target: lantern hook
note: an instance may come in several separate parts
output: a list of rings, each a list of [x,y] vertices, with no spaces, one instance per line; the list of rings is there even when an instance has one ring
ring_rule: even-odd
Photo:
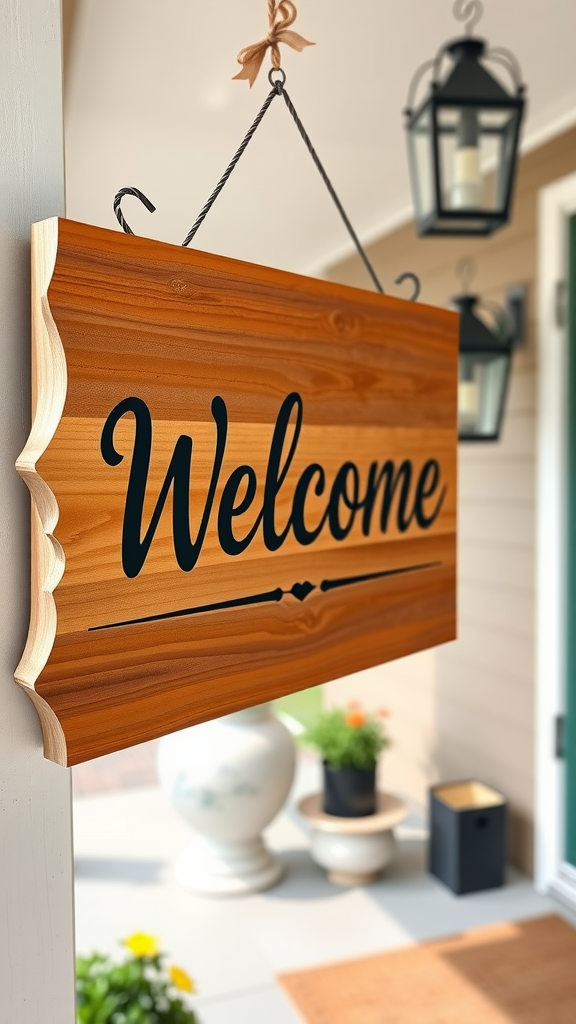
[[[470,286],[476,276],[477,270],[477,265],[475,260],[470,256],[467,255],[462,257],[457,261],[455,269],[456,277],[460,279],[461,285],[464,293],[467,294]]]
[[[482,17],[484,11],[482,0],[455,0],[453,7],[453,14],[456,20],[461,21],[466,21],[465,30],[467,35],[471,35],[475,27]]]

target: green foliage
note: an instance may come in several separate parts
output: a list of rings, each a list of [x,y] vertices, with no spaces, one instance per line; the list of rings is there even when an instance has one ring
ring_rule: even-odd
[[[198,1024],[196,1016],[176,994],[176,988],[167,977],[162,964],[163,958],[162,954],[150,956],[130,956],[121,962],[114,962],[108,957],[96,953],[88,957],[76,957],[77,1024]]]
[[[283,712],[292,717],[305,728],[309,728],[313,723],[322,709],[322,686],[316,686],[276,699],[273,703],[274,712]]]
[[[382,721],[374,715],[367,715],[355,710],[333,709],[323,711],[315,723],[304,735],[304,741],[317,748],[324,760],[333,768],[353,768],[368,770],[375,766],[380,752],[391,743],[385,733]]]

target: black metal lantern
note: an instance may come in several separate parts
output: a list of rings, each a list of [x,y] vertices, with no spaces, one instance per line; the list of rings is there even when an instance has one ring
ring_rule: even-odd
[[[502,48],[489,49],[484,40],[467,35],[442,46],[436,57],[421,67],[414,77],[409,92],[406,114],[409,160],[418,235],[488,236],[508,222],[516,167],[520,128],[525,103],[520,68],[514,56]],[[476,0],[456,0],[454,11],[458,18],[474,15],[465,28],[470,33],[481,12],[482,5]],[[415,107],[417,89],[426,71],[433,69],[429,95]],[[486,68],[490,62],[501,66],[514,86],[512,92]],[[442,70],[446,58],[451,61],[451,67],[441,81]]]
[[[459,345],[458,436],[460,441],[498,441],[500,433],[510,373],[513,339],[507,325],[504,312],[494,305],[482,302],[476,295],[463,294],[451,300],[460,312]],[[477,314],[479,309],[494,320],[495,331],[491,329]]]

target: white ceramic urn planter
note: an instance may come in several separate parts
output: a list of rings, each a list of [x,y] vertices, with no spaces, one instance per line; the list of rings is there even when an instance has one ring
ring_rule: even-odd
[[[268,888],[275,884],[283,874],[283,865],[265,846],[261,833],[281,809],[291,788],[295,769],[295,747],[289,731],[272,713],[267,703],[165,736],[160,743],[158,762],[160,782],[176,808],[196,831],[196,838],[175,862],[175,876],[184,887],[208,895],[238,895]]]

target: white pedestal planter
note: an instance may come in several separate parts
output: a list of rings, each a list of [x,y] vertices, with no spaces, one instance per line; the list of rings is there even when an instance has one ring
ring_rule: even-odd
[[[395,848],[394,832],[390,829],[379,833],[362,835],[332,834],[314,830],[311,839],[311,855],[316,862],[327,870],[329,879],[336,884],[349,885],[368,884],[377,880],[383,870],[392,860]]]
[[[393,828],[405,818],[408,812],[405,804],[397,798],[385,793],[377,793],[377,810],[375,814],[354,818],[338,817],[324,813],[322,809],[322,794],[313,794],[300,801],[298,810],[311,826],[311,855],[316,862],[327,870],[329,879],[337,885],[359,885],[373,883],[393,858],[395,847]]]
[[[175,733],[161,740],[158,758],[159,780],[175,806],[197,833],[197,837],[176,861],[175,874],[180,883],[187,888],[209,895],[241,894],[265,889],[275,884],[283,874],[283,866],[265,846],[260,834],[282,807],[291,788],[295,767],[294,743],[287,729],[271,712],[269,705],[265,704]]]

